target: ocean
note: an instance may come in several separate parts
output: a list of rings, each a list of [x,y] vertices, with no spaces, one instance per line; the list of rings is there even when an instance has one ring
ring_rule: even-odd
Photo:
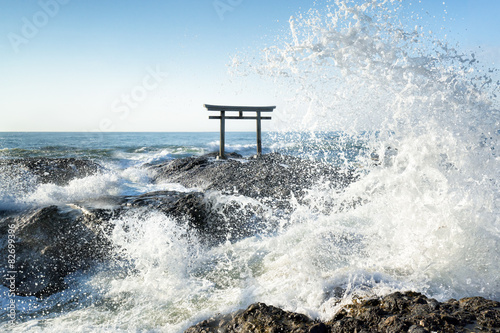
[[[176,226],[172,219],[155,212],[140,212],[126,220],[138,229],[132,240],[122,235],[113,240],[115,245],[130,252],[131,257],[94,268],[89,273],[76,272],[67,277],[68,289],[46,298],[16,296],[16,324],[12,326],[8,308],[10,299],[8,284],[0,287],[2,298],[1,327],[14,331],[66,331],[75,325],[76,319],[80,331],[156,331],[173,332],[182,330],[217,309],[227,311],[249,304],[254,297],[244,297],[256,277],[254,270],[260,271],[267,253],[272,256],[285,254],[295,241],[273,254],[265,248],[280,240],[259,235],[234,244],[228,243],[216,248],[205,248],[200,244],[189,244],[180,235],[189,231]],[[219,151],[218,133],[56,133],[5,132],[0,134],[0,211],[9,213],[26,211],[52,205],[62,206],[102,201],[111,196],[125,197],[166,190],[190,191],[176,183],[152,183],[150,171],[145,167],[187,157],[194,157]],[[359,167],[355,159],[365,151],[361,137],[351,138],[347,144],[343,133],[333,132],[314,133],[300,132],[291,133],[263,132],[263,154],[278,153],[328,163],[337,163],[341,156],[349,156],[350,168]],[[38,183],[24,171],[3,162],[41,159],[61,159],[70,158],[90,160],[105,168],[103,172],[83,178],[75,179],[66,184]],[[246,159],[256,155],[256,134],[252,132],[227,132],[226,137],[226,152],[236,152]],[[277,284],[265,288],[275,289],[286,282],[279,272],[268,271]],[[215,195],[218,200],[227,200],[225,195]],[[229,276],[225,276],[228,270],[236,270]],[[116,221],[118,226],[126,221]],[[206,265],[212,267],[203,272]],[[294,281],[290,288],[300,281]]]
[[[83,200],[106,195],[118,195],[122,196],[143,194],[155,190],[164,190],[162,186],[156,187],[152,184],[144,165],[157,164],[175,159],[202,155],[219,151],[219,132],[156,133],[65,133],[5,132],[0,134],[0,160],[11,160],[45,158],[71,158],[92,160],[109,171],[100,177],[92,177],[64,187],[55,187],[51,184],[27,191],[32,180],[6,166],[2,170],[0,192],[0,209],[15,209],[54,204],[66,203],[77,200]],[[263,132],[262,139],[264,143],[263,154],[276,152],[288,155],[332,163],[340,161],[339,156],[349,156],[350,163],[354,165],[357,157],[364,148],[360,139],[354,139],[349,144],[345,144],[341,134],[336,132],[314,133],[283,133]],[[248,158],[256,154],[256,134],[252,132],[227,132],[226,138],[225,152],[236,152],[244,158]],[[318,147],[318,136],[324,139]]]
[[[16,332],[181,332],[191,325],[219,313],[226,313],[262,302],[324,320],[331,319],[339,308],[359,297],[380,296],[395,291],[415,290],[440,301],[477,295],[500,301],[500,144],[500,120],[498,71],[478,64],[471,52],[452,47],[444,37],[420,28],[410,15],[398,15],[401,3],[389,1],[336,1],[321,9],[311,10],[290,19],[290,29],[273,46],[264,49],[260,60],[244,59],[233,62],[233,73],[269,77],[290,102],[275,111],[281,130],[263,134],[264,154],[274,152],[329,164],[357,173],[357,180],[340,191],[323,181],[309,188],[304,202],[290,201],[293,210],[275,231],[208,246],[187,235],[190,231],[172,218],[154,211],[141,211],[113,221],[118,226],[109,239],[121,252],[117,260],[97,265],[88,271],[71,273],[65,281],[69,288],[45,298],[16,296],[16,320],[12,325],[8,316],[9,288],[1,286],[0,330]],[[175,183],[153,183],[145,166],[218,150],[218,133],[0,133],[0,160],[48,157],[89,159],[104,167],[104,172],[60,185],[48,183],[32,186],[30,176],[11,168],[0,173],[0,210],[7,210],[70,204],[112,196],[135,195],[161,190],[192,191]],[[256,152],[255,133],[227,133],[226,149],[250,158]],[[246,199],[212,192],[215,202]],[[121,233],[122,226],[134,232]]]

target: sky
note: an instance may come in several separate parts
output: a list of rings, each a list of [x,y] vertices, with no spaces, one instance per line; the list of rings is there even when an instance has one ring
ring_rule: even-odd
[[[255,77],[236,77],[228,73],[228,66],[235,54],[242,53],[258,56],[261,49],[274,44],[277,36],[286,35],[290,17],[327,1],[285,0],[108,0],[0,0],[0,131],[139,131],[173,132],[178,131],[219,131],[217,120],[208,120],[208,113],[202,104],[271,105],[286,107],[271,82]],[[500,12],[500,0],[430,0],[402,1],[406,4],[421,8],[428,14],[429,24],[449,34],[464,47],[473,50],[488,63],[500,62],[500,24],[497,17]],[[254,130],[255,123],[249,121],[233,121],[225,126],[227,130]],[[273,128],[271,123],[264,123],[264,130]]]

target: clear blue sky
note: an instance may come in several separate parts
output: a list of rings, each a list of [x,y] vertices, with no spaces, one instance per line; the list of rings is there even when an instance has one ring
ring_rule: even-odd
[[[202,105],[206,103],[277,105],[281,103],[269,83],[255,78],[234,78],[229,75],[227,65],[237,52],[255,52],[272,43],[277,35],[283,35],[287,29],[290,16],[310,8],[316,1],[294,0],[122,0],[118,1],[88,0],[0,0],[0,131],[218,131],[217,121],[209,121]],[[435,0],[405,1],[428,11],[428,20],[441,27],[464,47],[474,49],[481,45],[482,55],[488,62],[500,61],[500,0]],[[229,125],[232,130],[252,130],[254,125],[237,121]]]

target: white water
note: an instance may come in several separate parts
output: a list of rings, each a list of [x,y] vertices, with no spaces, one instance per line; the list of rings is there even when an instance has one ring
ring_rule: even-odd
[[[269,76],[286,91],[292,91],[293,102],[285,111],[291,125],[304,124],[302,130],[340,130],[352,136],[368,130],[367,153],[356,162],[362,167],[359,180],[340,193],[321,183],[309,192],[307,205],[295,204],[295,212],[275,233],[257,236],[211,248],[203,247],[194,235],[166,217],[150,212],[138,212],[117,220],[113,240],[121,249],[122,258],[111,267],[101,267],[86,275],[70,278],[71,289],[42,301],[27,298],[18,305],[30,307],[35,318],[16,325],[13,331],[131,331],[178,332],[209,316],[242,308],[259,301],[324,319],[330,319],[340,305],[349,302],[353,296],[380,295],[397,290],[415,290],[441,300],[477,295],[500,300],[500,197],[499,116],[496,85],[482,85],[489,80],[469,55],[465,57],[414,23],[409,30],[398,13],[404,10],[394,1],[369,1],[359,6],[349,1],[335,1],[330,7],[292,18],[290,38],[265,51],[263,62],[254,65],[262,75]],[[62,195],[72,196],[71,183]],[[220,195],[217,200],[238,200]],[[40,309],[49,309],[46,315]],[[378,161],[370,159],[376,154]]]

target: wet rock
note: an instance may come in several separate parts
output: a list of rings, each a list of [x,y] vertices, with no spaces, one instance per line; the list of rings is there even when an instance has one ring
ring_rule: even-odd
[[[15,168],[24,170],[35,176],[40,183],[52,183],[58,185],[66,185],[72,180],[78,178],[83,178],[97,173],[102,170],[101,166],[94,162],[89,160],[70,158],[44,158],[38,157],[36,158],[32,158],[5,160],[0,161],[0,167],[5,168]]]
[[[262,232],[272,227],[272,219],[264,219],[269,215],[264,207],[257,202],[240,201],[235,198],[221,197],[218,193],[165,191],[156,191],[133,197],[124,205],[128,208],[145,208],[159,211],[181,223],[186,223],[191,228],[196,231],[201,241],[213,245],[228,240],[236,240],[253,235],[258,232]]]
[[[64,289],[64,279],[69,273],[89,268],[94,261],[104,259],[110,253],[111,245],[105,236],[104,225],[109,221],[111,212],[83,212],[78,209],[49,206],[5,218],[0,221],[0,253],[8,253],[9,245],[8,238],[9,230],[13,230],[14,238],[14,257],[2,256],[1,273],[15,275],[16,281],[16,295],[31,296],[43,297]],[[7,283],[5,279],[1,283]],[[13,259],[9,263],[8,259]]]
[[[285,311],[278,308],[261,303],[257,303],[249,306],[246,310],[236,312],[235,314],[215,317],[204,321],[192,327],[185,331],[187,333],[213,333],[224,332],[228,333],[245,332],[263,333],[272,332],[321,332],[322,326],[317,326],[314,321],[304,315]]]
[[[231,159],[218,161],[209,156],[194,157],[180,160],[176,160],[151,167],[155,174],[154,178],[155,182],[165,181],[179,183],[187,187],[195,187],[207,190],[216,190],[231,194],[237,194],[253,198],[289,199],[292,195],[300,199],[305,194],[305,190],[319,181],[329,182],[339,189],[353,181],[354,175],[342,173],[339,169],[326,164],[304,160],[298,158],[272,153],[244,160],[240,159]]]
[[[404,331],[413,332],[465,332],[466,328],[481,331],[488,331],[492,329],[500,329],[500,321],[497,317],[500,313],[499,309],[500,303],[479,297],[468,298],[459,301],[451,300],[441,303],[427,297],[419,293],[411,292],[401,293],[397,292],[379,299],[358,301],[347,307],[348,315],[338,320],[327,323],[333,328],[337,328],[343,327],[345,323],[355,320],[359,320],[359,328],[370,329],[376,326],[379,331],[396,332]],[[491,320],[481,321],[484,313],[488,313]],[[332,332],[337,332],[333,329]]]
[[[177,218],[184,218],[190,222],[193,226],[201,226],[209,213],[210,207],[208,207],[204,200],[204,194],[200,192],[159,191],[151,192],[135,197],[131,197],[125,206],[132,208],[135,207],[141,207],[160,211],[167,215]]]
[[[60,206],[50,206],[19,213],[12,212],[0,219],[0,253],[7,253],[9,229],[13,229],[15,236],[15,262],[10,268],[7,256],[0,256],[0,274],[5,275],[9,271],[16,271],[16,294],[23,296],[48,296],[65,288],[64,279],[70,273],[88,269],[96,262],[111,258],[116,251],[107,237],[113,230],[115,220],[127,211],[144,209],[146,213],[155,210],[173,218],[180,224],[187,224],[203,243],[214,245],[229,240],[241,239],[270,228],[271,224],[265,221],[266,210],[260,204],[228,198],[223,198],[217,193],[162,191],[157,191],[137,196],[122,198],[110,198]],[[7,280],[3,279],[3,284],[9,284]]]
[[[240,310],[232,314],[214,317],[204,321],[188,329],[185,333],[218,332],[327,332],[331,333],[342,332],[470,332],[500,332],[500,303],[479,297],[467,298],[459,301],[453,300],[441,303],[415,292],[409,292],[401,293],[397,292],[378,299],[356,300],[351,304],[339,310],[332,320],[322,323],[300,314],[288,312],[260,303],[253,304],[244,311]]]

